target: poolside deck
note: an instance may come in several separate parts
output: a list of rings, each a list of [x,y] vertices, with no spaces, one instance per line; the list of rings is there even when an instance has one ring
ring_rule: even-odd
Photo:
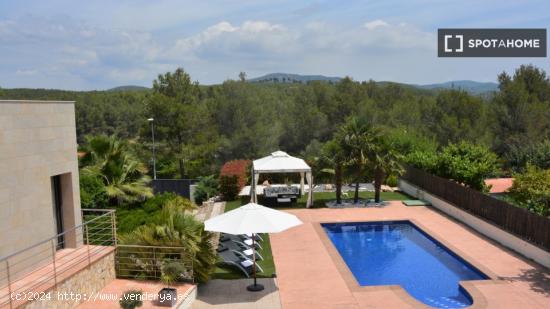
[[[464,282],[463,285],[474,299],[474,304],[471,308],[548,308],[550,301],[550,274],[549,270],[528,261],[439,212],[427,207],[407,207],[396,201],[382,208],[355,209],[305,209],[287,210],[299,217],[305,224],[284,232],[271,235],[271,243],[277,272],[280,297],[283,308],[421,308],[426,306],[412,298],[399,286],[375,287],[362,287],[358,286],[350,271],[321,229],[319,223],[328,222],[398,220],[411,220],[463,258],[490,276],[492,280]]]

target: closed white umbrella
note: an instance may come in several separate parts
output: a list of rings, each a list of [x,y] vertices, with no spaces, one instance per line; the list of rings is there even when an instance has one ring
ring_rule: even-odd
[[[220,232],[237,235],[244,234],[253,234],[251,239],[255,242],[256,233],[277,233],[301,224],[303,223],[294,215],[280,211],[275,210],[255,203],[250,203],[243,206],[205,221],[205,230],[216,232]],[[248,287],[248,291],[258,291],[263,290],[263,286],[256,283],[256,265],[255,250],[253,250],[254,284]],[[256,248],[254,242],[252,248]]]

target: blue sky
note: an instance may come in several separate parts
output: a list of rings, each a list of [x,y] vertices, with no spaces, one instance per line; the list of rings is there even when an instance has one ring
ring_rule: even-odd
[[[486,27],[501,28],[550,28],[550,0],[478,0],[446,1],[442,0],[318,1],[280,1],[244,0],[240,1],[122,0],[113,1],[55,0],[0,0],[0,88],[33,87],[85,90],[109,88],[127,84],[149,86],[157,74],[183,67],[193,79],[205,84],[219,83],[228,78],[236,78],[239,71],[245,71],[250,78],[273,72],[350,76],[357,80],[386,80],[411,83],[432,83],[463,79],[494,82],[498,73],[504,71],[511,72],[521,64],[532,63],[550,72],[550,58],[536,59],[486,58],[480,59],[436,58],[436,28]]]

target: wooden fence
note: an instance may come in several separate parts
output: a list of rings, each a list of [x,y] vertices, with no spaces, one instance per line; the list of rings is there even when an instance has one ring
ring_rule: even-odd
[[[405,180],[470,213],[546,250],[550,250],[550,219],[533,213],[525,209],[517,207],[506,202],[492,197],[447,179],[440,177],[431,174],[413,167],[408,167],[406,173],[401,177]]]

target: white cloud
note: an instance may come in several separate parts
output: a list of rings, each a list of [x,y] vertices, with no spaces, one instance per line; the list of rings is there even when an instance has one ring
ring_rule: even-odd
[[[264,21],[246,21],[239,25],[234,25],[228,22],[224,21],[207,28],[197,34],[191,36],[177,39],[173,47],[166,54],[168,57],[173,58],[181,57],[185,60],[189,61],[210,60],[214,61],[224,56],[261,58],[270,55],[274,55],[280,53],[288,53],[294,49],[296,41],[296,37],[282,25],[278,24],[274,24]]]
[[[17,75],[24,76],[30,76],[35,75],[39,72],[37,70],[21,69],[16,69],[18,70],[14,73]]]
[[[192,77],[206,83],[219,82],[228,77],[235,77],[239,71],[247,71],[250,76],[281,71],[338,75],[356,75],[365,69],[365,61],[380,63],[405,49],[410,53],[435,48],[433,34],[423,32],[410,25],[402,24],[394,25],[381,20],[369,21],[362,26],[345,28],[322,22],[312,22],[302,26],[288,27],[284,25],[263,20],[250,20],[237,24],[221,21],[189,35],[172,38],[165,38],[150,32],[110,29],[106,29],[69,19],[42,19],[33,17],[0,22],[0,52],[7,56],[0,59],[0,83],[14,73],[19,77],[17,86],[69,88],[73,87],[96,88],[107,88],[122,84],[149,85],[157,74],[182,66],[191,73]]]
[[[369,30],[373,30],[377,28],[390,26],[388,25],[390,24],[382,20],[379,19],[368,22],[366,22],[363,26]]]
[[[469,75],[484,69],[483,78],[519,64],[522,60],[510,61],[504,68],[501,62],[454,59],[439,59],[436,55],[436,31],[425,31],[409,23],[394,23],[380,19],[376,19],[348,26],[314,20],[301,25],[263,20],[247,20],[240,22],[231,22],[223,19],[193,31],[172,33],[106,28],[67,18],[45,19],[31,16],[0,21],[0,87],[35,87],[77,89],[103,89],[125,84],[150,85],[152,80],[160,73],[171,71],[180,66],[189,72],[194,79],[206,84],[220,82],[227,78],[236,78],[239,71],[246,71],[250,77],[272,72],[281,72],[343,76],[348,74],[359,80],[369,79],[403,81],[419,83],[453,79],[474,79],[482,74]]]

